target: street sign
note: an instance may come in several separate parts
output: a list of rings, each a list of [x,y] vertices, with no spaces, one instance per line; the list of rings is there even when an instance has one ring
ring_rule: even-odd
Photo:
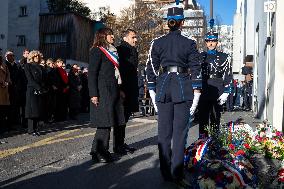
[[[264,2],[264,12],[275,12],[276,10],[276,1],[268,1]]]

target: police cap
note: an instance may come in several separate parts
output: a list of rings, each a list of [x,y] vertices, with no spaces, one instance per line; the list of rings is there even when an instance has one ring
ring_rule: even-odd
[[[216,32],[211,31],[207,33],[205,37],[205,41],[218,41],[218,33]]]
[[[175,7],[170,7],[172,8],[168,8],[167,19],[168,20],[172,19],[177,20],[183,20],[184,18],[184,13],[183,8]]]

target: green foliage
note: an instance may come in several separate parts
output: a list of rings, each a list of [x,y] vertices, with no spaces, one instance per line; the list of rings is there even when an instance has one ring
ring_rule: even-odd
[[[56,12],[74,12],[86,17],[90,17],[91,11],[85,4],[77,0],[47,0],[48,8],[50,12]]]

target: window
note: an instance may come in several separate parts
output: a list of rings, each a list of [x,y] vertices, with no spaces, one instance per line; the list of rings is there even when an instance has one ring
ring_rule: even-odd
[[[24,35],[18,35],[20,36],[16,36],[18,37],[18,41],[17,46],[25,46],[26,44],[26,39]]]
[[[20,8],[20,12],[19,17],[22,17],[27,16],[27,6],[21,6]]]
[[[44,42],[45,44],[60,43],[66,43],[67,41],[67,35],[64,33],[61,33],[57,34],[45,34],[44,38]]]

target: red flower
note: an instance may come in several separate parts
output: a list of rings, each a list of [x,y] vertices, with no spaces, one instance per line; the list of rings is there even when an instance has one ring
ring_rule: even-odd
[[[242,150],[238,150],[235,154],[235,156],[241,155],[245,155],[245,152]]]
[[[284,169],[280,169],[278,172],[278,176],[284,176]]]
[[[234,148],[236,147],[232,144],[229,144],[229,148],[232,150],[236,149]]]
[[[245,142],[244,146],[246,149],[250,149],[250,145],[246,143]]]
[[[198,164],[197,163],[197,159],[195,158],[193,158],[192,163],[194,165]]]
[[[276,136],[282,136],[282,132],[278,131],[276,131]]]

